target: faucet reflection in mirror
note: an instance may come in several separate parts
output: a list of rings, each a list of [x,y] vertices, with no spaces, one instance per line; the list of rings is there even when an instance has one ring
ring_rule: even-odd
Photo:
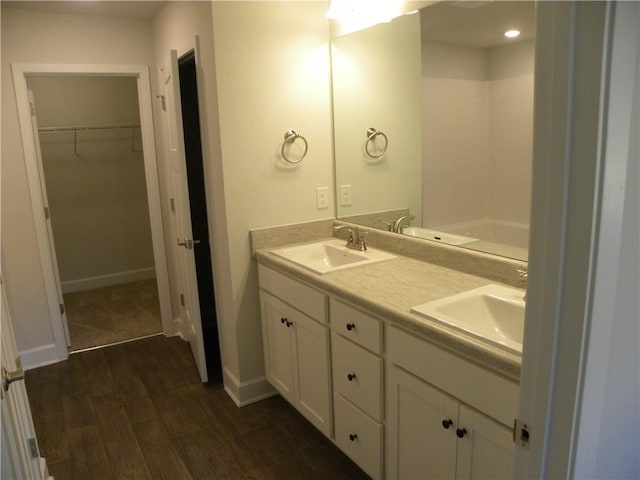
[[[332,40],[336,169],[336,191],[343,184],[351,185],[353,205],[342,205],[338,197],[338,218],[379,228],[392,224],[402,215],[413,214],[417,219],[403,232],[409,235],[523,260],[527,259],[532,146],[533,71],[534,45],[534,2],[478,2],[475,8],[460,8],[462,2],[443,1],[421,10],[420,15],[407,16]],[[362,151],[349,143],[366,127],[365,122],[378,126],[393,139],[384,162],[372,165],[361,161]],[[503,36],[505,23],[523,33],[516,39],[508,39]],[[413,68],[404,52],[418,51]]]

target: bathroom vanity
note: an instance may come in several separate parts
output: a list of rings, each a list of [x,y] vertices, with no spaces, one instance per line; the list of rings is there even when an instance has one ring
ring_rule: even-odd
[[[394,258],[337,269],[320,274],[267,248],[257,250],[266,376],[279,393],[373,478],[510,478],[513,454],[512,428],[517,409],[520,354],[484,341],[479,337],[411,312],[412,307],[445,298],[495,282],[495,278],[477,275],[392,252]],[[377,244],[384,244],[385,231],[374,235]],[[507,270],[518,266],[507,261]]]

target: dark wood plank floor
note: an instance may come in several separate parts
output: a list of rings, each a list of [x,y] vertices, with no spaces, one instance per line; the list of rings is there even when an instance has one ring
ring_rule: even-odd
[[[238,409],[220,386],[203,385],[200,381],[187,343],[179,339],[157,336],[128,343],[71,355],[67,361],[29,371],[26,376],[27,387],[42,455],[47,459],[51,473],[56,480],[123,479],[231,479],[235,480],[286,479],[322,480],[337,479],[359,480],[369,478],[284,400],[277,396]]]

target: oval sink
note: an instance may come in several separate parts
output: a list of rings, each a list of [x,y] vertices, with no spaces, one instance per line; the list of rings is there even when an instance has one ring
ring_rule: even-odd
[[[477,338],[514,353],[521,354],[524,325],[525,302],[523,298],[526,291],[520,289],[491,284],[485,286],[411,308],[412,312],[470,334]]]
[[[373,249],[369,249],[365,251],[359,251],[346,248],[344,240],[336,239],[326,241],[276,249],[272,250],[272,253],[277,255],[299,265],[321,274],[329,273],[335,271],[392,259],[397,257],[384,251]]]

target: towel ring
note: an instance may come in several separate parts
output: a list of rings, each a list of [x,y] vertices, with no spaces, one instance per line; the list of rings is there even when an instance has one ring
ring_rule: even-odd
[[[304,136],[300,135],[291,129],[287,131],[284,135],[284,141],[282,145],[281,152],[283,159],[287,162],[291,164],[296,164],[300,162],[306,156],[308,149],[308,143]],[[300,157],[296,160],[292,160],[287,157],[285,150],[286,146],[293,143],[299,137],[304,143],[304,151]]]
[[[367,155],[371,158],[379,158],[386,153],[389,144],[388,137],[382,132],[373,127],[369,127],[367,130],[367,139],[365,145],[365,151]],[[371,143],[378,135],[382,136],[385,142],[384,146],[380,152],[376,154],[372,153],[369,148]]]

